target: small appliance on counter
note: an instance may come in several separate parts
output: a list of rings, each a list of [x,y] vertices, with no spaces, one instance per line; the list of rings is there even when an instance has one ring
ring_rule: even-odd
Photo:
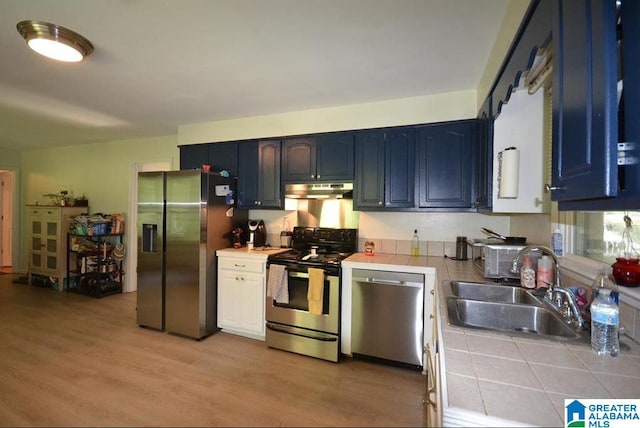
[[[289,225],[288,216],[284,216],[283,219],[282,230],[280,234],[280,248],[290,248],[293,234],[291,230],[289,229]]]
[[[291,247],[292,233],[291,231],[282,231],[280,235],[280,247],[283,248],[289,248]]]
[[[482,257],[479,261],[474,261],[480,269],[485,278],[497,280],[520,280],[520,273],[515,274],[510,271],[512,262],[521,249],[526,245],[511,245],[500,243],[502,244],[485,244],[482,248]],[[537,255],[532,251],[532,257],[534,260],[534,264],[537,264]]]
[[[467,238],[463,236],[458,236],[456,239],[456,260],[467,260]]]
[[[241,248],[243,245],[245,241],[245,236],[244,238],[245,233],[242,227],[237,226],[230,232],[225,236],[231,241],[231,244],[233,248]]]
[[[248,220],[249,238],[248,244],[252,242],[252,247],[255,248],[264,247],[266,244],[267,233],[266,232],[266,227],[263,220]]]

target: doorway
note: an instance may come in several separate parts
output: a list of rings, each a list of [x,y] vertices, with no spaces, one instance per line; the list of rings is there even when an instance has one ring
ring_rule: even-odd
[[[126,224],[127,247],[126,260],[127,271],[129,274],[125,276],[124,292],[130,292],[137,291],[137,245],[138,241],[137,236],[137,208],[138,192],[137,177],[139,172],[156,171],[167,171],[171,170],[171,161],[156,161],[158,162],[138,163],[132,164],[130,182],[131,180],[129,206],[129,218]]]
[[[10,170],[0,170],[0,273],[12,273],[13,269],[13,227],[14,190],[14,172]]]

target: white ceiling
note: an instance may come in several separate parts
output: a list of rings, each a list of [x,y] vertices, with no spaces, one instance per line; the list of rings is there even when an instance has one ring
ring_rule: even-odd
[[[21,150],[177,134],[178,125],[425,95],[477,88],[510,0],[0,0],[0,148]],[[65,26],[87,37],[96,49],[82,64],[67,64],[48,60],[30,51],[16,29],[17,22],[28,19],[46,21]]]

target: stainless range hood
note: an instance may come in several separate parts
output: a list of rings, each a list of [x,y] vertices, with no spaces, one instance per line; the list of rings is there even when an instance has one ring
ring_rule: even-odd
[[[353,196],[353,183],[311,183],[307,184],[285,184],[285,198],[294,199],[335,199],[346,198],[351,199]]]

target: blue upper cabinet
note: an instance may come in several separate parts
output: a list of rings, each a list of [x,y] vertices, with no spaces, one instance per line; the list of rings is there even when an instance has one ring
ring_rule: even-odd
[[[196,144],[194,145],[185,145],[179,147],[180,153],[180,169],[183,170],[200,169],[203,163],[208,163],[209,155],[209,144]]]
[[[619,141],[626,143],[624,147],[625,158],[618,160],[621,191],[618,196],[617,209],[640,209],[640,119],[640,68],[640,1],[626,0],[622,3],[621,20],[623,30],[622,45],[624,70],[623,74],[624,88],[621,94],[621,100],[618,114],[623,113],[623,119],[619,126],[623,131],[623,135],[619,137]]]
[[[384,193],[385,187],[384,183],[385,157],[385,134],[384,130],[369,130],[355,133],[355,171],[354,192],[353,196],[354,200],[354,208],[360,210],[375,209],[384,208],[385,197]]]
[[[316,179],[323,181],[352,181],[354,178],[354,132],[339,132],[337,133],[319,135],[316,139],[316,163],[317,170]]]
[[[284,139],[282,146],[282,178],[284,182],[307,182],[316,180],[316,142],[315,137],[296,137]]]
[[[476,182],[472,179],[477,173],[475,150],[477,120],[466,121],[452,122],[430,125],[419,128],[417,152],[419,191],[419,208],[466,208],[470,209],[474,207],[476,192],[473,186]]]
[[[180,170],[193,169],[200,169],[204,163],[211,165],[211,171],[216,172],[226,170],[231,177],[237,177],[238,173],[238,142],[224,142],[222,143],[215,143],[188,145],[180,146]]]
[[[238,142],[226,142],[224,143],[214,143],[208,144],[209,148],[208,153],[208,162],[211,166],[211,171],[219,172],[224,170],[228,172],[230,177],[238,177]]]
[[[357,132],[355,138],[356,156],[354,194],[354,208],[360,210],[398,209],[415,208],[415,131],[414,127],[398,127],[400,128],[378,129]]]
[[[280,164],[281,144],[280,140],[262,140],[260,141],[246,141],[239,144],[239,169],[241,173],[238,179],[238,207],[246,209],[254,208],[267,209],[282,209],[282,201],[280,181]]]
[[[239,146],[239,170],[242,172],[238,179],[238,185],[237,206],[244,209],[255,208],[259,206],[260,199],[258,188],[259,177],[258,141],[244,141]]]
[[[553,26],[553,110],[552,199],[559,201],[573,201],[613,197],[618,195],[617,143],[618,139],[617,82],[616,2],[597,0],[586,1],[556,0],[554,4]]]
[[[282,154],[283,181],[291,183],[303,183],[313,181],[352,181],[354,177],[354,132],[339,132],[337,133],[316,135],[312,136],[287,138],[283,141]]]
[[[385,133],[385,208],[410,208],[415,206],[415,156],[416,134],[415,128],[411,127],[389,128]]]

